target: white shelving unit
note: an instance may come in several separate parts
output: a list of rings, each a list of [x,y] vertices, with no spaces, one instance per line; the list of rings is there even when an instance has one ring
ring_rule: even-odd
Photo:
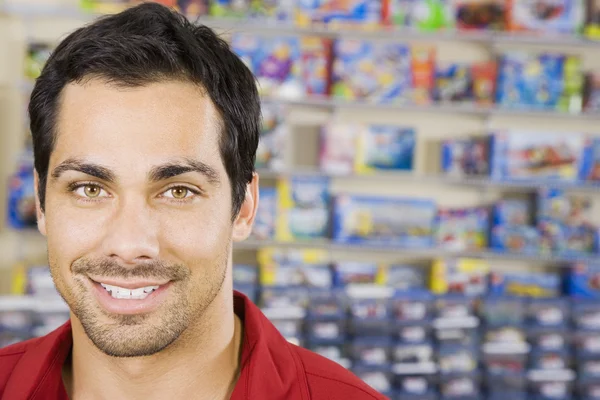
[[[418,138],[414,173],[380,173],[368,175],[332,176],[332,191],[434,198],[443,206],[471,206],[491,203],[506,192],[529,192],[545,185],[524,183],[501,183],[486,179],[462,179],[440,176],[430,144],[440,139],[483,133],[491,129],[517,128],[536,131],[578,132],[600,135],[600,114],[584,114],[580,115],[534,110],[524,111],[449,104],[426,106],[365,104],[326,99],[282,100],[270,99],[288,105],[291,130],[288,170],[282,172],[260,171],[262,178],[270,180],[291,174],[319,175],[315,150],[318,141],[317,126],[331,119],[360,123],[382,123],[415,126]],[[69,32],[93,20],[94,16],[80,11],[75,0],[0,0],[0,198],[5,199],[7,182],[22,144],[25,117],[23,93],[28,89],[22,82],[23,61],[27,44],[33,42],[56,43]],[[323,28],[298,28],[276,24],[209,18],[201,18],[199,22],[212,26],[224,34],[235,32],[250,32],[267,34],[316,35],[331,37],[354,37],[415,43],[428,43],[436,45],[438,63],[487,61],[501,49],[523,48],[535,52],[549,50],[582,55],[584,70],[600,70],[600,43],[572,37],[526,36],[501,33],[422,33],[401,29],[370,31],[344,30],[332,32]],[[346,255],[393,259],[427,259],[457,254],[435,250],[384,249],[370,246],[348,246],[334,244],[328,241],[293,243],[247,241],[235,247],[240,257],[248,258],[261,246],[272,246],[323,249],[334,257]],[[44,240],[34,233],[24,235],[5,229],[5,200],[0,202],[0,272],[21,259],[34,263],[42,261],[45,255]],[[517,268],[528,268],[534,265],[562,265],[571,260],[559,257],[504,255],[488,252],[460,253],[460,255],[486,258],[495,266],[513,265]],[[578,187],[562,184],[564,188],[595,195],[600,194],[600,186],[589,185]]]

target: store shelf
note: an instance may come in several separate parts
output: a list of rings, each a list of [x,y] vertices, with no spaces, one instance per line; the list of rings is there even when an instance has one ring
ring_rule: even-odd
[[[339,244],[328,240],[311,240],[291,242],[286,242],[270,240],[254,240],[250,239],[243,242],[235,243],[234,251],[254,251],[262,248],[273,247],[287,249],[314,249],[323,250],[329,253],[342,253],[346,255],[371,253],[375,255],[396,256],[400,257],[404,256],[430,259],[434,258],[457,257],[479,258],[490,260],[507,260],[529,262],[539,262],[558,265],[565,265],[577,261],[592,263],[600,262],[600,255],[582,256],[568,256],[502,253],[489,250],[479,251],[457,251],[434,248],[392,248],[383,246],[369,245],[364,244],[358,245]]]
[[[403,183],[413,183],[437,185],[463,186],[484,189],[494,189],[512,192],[530,192],[545,188],[555,188],[580,193],[600,193],[600,183],[594,184],[571,183],[565,182],[506,182],[496,181],[489,178],[464,178],[447,176],[439,174],[420,174],[409,172],[398,172],[380,171],[367,174],[332,174],[321,171],[316,168],[303,167],[287,171],[276,171],[265,169],[258,169],[257,171],[260,177],[266,179],[275,179],[293,176],[325,176],[332,179],[353,181],[357,182],[366,181],[370,182],[379,181],[384,184]]]
[[[405,104],[394,104],[354,101],[348,101],[336,99],[322,98],[290,99],[264,98],[262,102],[269,103],[281,103],[293,106],[300,106],[339,109],[362,110],[381,110],[411,113],[434,113],[438,115],[443,114],[487,117],[498,116],[553,119],[571,119],[595,121],[600,121],[600,112],[569,113],[552,110],[541,110],[521,108],[519,109],[507,109],[496,107],[483,106],[475,104],[463,103],[452,104],[450,103],[421,105]]]
[[[402,41],[471,42],[491,45],[502,44],[521,44],[547,47],[552,46],[563,46],[585,48],[600,48],[600,42],[571,35],[542,35],[501,32],[471,31],[423,32],[402,27],[363,27],[334,29],[323,26],[299,27],[286,23],[256,19],[201,17],[196,22],[218,29],[232,32],[239,31],[279,35],[285,34],[298,35],[315,35],[334,38],[339,37]],[[3,5],[2,10],[5,14],[14,15],[25,19],[48,18],[74,19],[84,23],[89,22],[100,15],[72,7],[63,7],[25,6],[17,4]]]

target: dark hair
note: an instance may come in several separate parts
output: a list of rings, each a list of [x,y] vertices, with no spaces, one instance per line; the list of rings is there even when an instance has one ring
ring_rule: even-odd
[[[249,69],[230,49],[227,43],[219,37],[208,27],[191,23],[182,15],[159,4],[146,3],[114,15],[103,17],[91,24],[77,30],[65,38],[52,53],[34,87],[29,105],[30,125],[34,148],[35,168],[39,176],[39,196],[43,211],[50,156],[53,150],[57,134],[55,130],[61,92],[67,84],[97,77],[117,85],[138,86],[169,79],[185,80],[200,85],[212,100],[222,119],[222,132],[220,140],[220,153],[232,187],[232,199],[233,217],[237,216],[246,194],[246,186],[252,179],[261,120],[259,98],[254,77]]]

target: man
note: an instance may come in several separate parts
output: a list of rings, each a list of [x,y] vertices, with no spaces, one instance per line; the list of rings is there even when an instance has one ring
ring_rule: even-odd
[[[38,228],[47,238],[49,264],[56,287],[71,309],[71,322],[47,336],[0,350],[0,396],[1,400],[72,399],[261,399],[382,399],[380,395],[337,364],[288,343],[250,300],[232,290],[231,244],[249,236],[258,203],[258,177],[253,169],[260,125],[260,101],[251,72],[209,28],[190,24],[184,17],[158,4],[145,4],[98,21],[69,35],[56,49],[36,83],[29,107],[34,147]]]

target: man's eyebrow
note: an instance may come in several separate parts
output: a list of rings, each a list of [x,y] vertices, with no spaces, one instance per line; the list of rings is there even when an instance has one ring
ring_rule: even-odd
[[[58,179],[64,172],[71,171],[77,171],[97,178],[104,181],[111,183],[115,182],[116,178],[115,174],[107,168],[97,164],[86,162],[76,158],[71,158],[64,161],[53,170],[51,175],[53,179]]]
[[[185,158],[180,161],[171,162],[154,167],[149,173],[149,181],[153,182],[157,182],[169,179],[190,172],[196,172],[205,176],[211,184],[218,185],[220,182],[219,175],[215,169],[203,162],[189,158]]]

